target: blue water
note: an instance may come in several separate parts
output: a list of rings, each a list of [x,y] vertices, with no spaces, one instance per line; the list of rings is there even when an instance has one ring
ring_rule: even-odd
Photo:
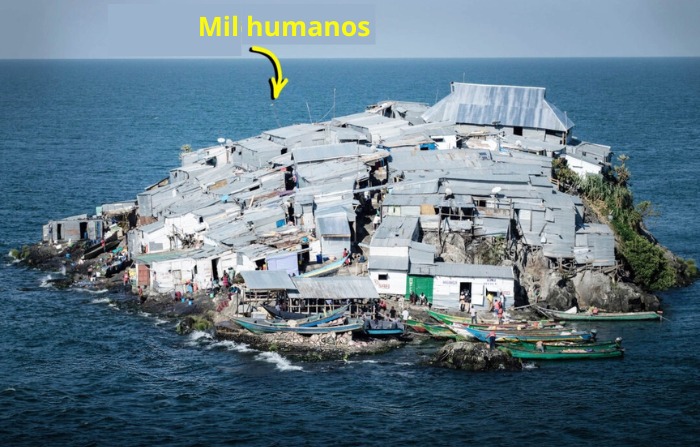
[[[175,334],[174,322],[116,308],[111,302],[120,296],[58,291],[40,285],[48,274],[4,263],[0,267],[1,330],[0,345],[0,439],[3,445],[416,445],[695,445],[700,438],[697,334],[700,330],[699,285],[662,294],[667,321],[660,323],[623,323],[598,327],[601,338],[623,336],[627,352],[623,360],[546,364],[518,373],[473,374],[426,367],[420,363],[440,346],[432,342],[350,362],[299,363],[227,342],[216,342],[201,332],[182,337]],[[561,59],[553,60],[382,60],[282,61],[289,84],[272,107],[267,81],[272,69],[267,61],[0,61],[0,252],[40,239],[41,225],[51,218],[94,211],[97,204],[130,198],[177,165],[180,145],[212,145],[218,137],[238,139],[281,125],[309,121],[331,116],[335,88],[336,115],[350,114],[384,98],[432,102],[448,93],[450,81],[545,86],[550,99],[574,121],[579,138],[611,145],[616,153],[629,153],[636,200],[652,200],[661,216],[648,223],[660,241],[680,255],[700,259],[697,174],[700,162],[695,153],[700,144],[700,59]]]

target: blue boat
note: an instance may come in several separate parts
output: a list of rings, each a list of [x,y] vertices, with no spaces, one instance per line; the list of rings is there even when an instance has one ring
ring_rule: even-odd
[[[350,319],[342,324],[327,323],[311,327],[307,326],[297,326],[293,324],[293,320],[289,323],[275,323],[268,320],[240,317],[232,317],[231,320],[240,326],[250,331],[257,334],[278,333],[289,332],[307,335],[330,333],[341,333],[362,330],[364,323],[361,319]]]
[[[376,320],[366,319],[364,322],[364,327],[363,329],[366,334],[375,337],[382,337],[399,336],[404,334],[405,330],[403,323],[400,321]]]

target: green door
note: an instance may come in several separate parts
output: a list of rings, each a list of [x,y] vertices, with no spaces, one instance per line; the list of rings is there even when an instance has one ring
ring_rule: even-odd
[[[432,302],[433,294],[433,284],[434,278],[429,276],[418,276],[408,275],[407,278],[406,296],[405,297],[408,301],[411,291],[415,291],[417,295],[424,293],[429,302]]]

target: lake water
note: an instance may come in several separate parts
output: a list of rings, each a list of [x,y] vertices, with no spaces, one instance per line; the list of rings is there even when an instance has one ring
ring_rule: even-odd
[[[300,363],[230,342],[217,342],[202,332],[178,337],[171,322],[113,306],[119,296],[54,290],[45,286],[46,272],[17,268],[5,260],[0,267],[2,315],[0,346],[0,437],[4,445],[263,445],[635,445],[695,445],[699,438],[700,359],[696,341],[700,326],[699,285],[662,293],[666,321],[598,325],[600,339],[622,336],[627,350],[623,360],[541,364],[518,373],[467,373],[426,367],[421,363],[440,346],[431,342],[348,362]],[[219,137],[238,139],[283,125],[359,112],[367,105],[390,98],[432,103],[449,93],[449,81],[544,86],[551,100],[576,123],[575,135],[582,139],[610,145],[615,152],[631,155],[632,187],[637,200],[652,200],[662,215],[648,223],[659,240],[681,256],[700,259],[699,224],[697,209],[700,135],[700,59],[384,60],[283,60],[284,73],[291,81],[272,106],[267,82],[272,66],[262,60],[114,61],[0,61],[0,225],[0,251],[40,240],[42,224],[50,219],[93,211],[101,203],[131,198],[177,165],[180,145],[209,146]]]

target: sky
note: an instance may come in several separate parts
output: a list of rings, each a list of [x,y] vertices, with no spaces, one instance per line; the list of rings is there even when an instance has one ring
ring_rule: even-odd
[[[298,2],[259,0],[237,1],[227,0],[0,0],[0,59],[46,59],[201,57],[253,57],[246,51],[249,45],[264,45],[287,58],[495,57],[700,57],[700,0],[302,0]],[[248,13],[261,20],[370,20],[372,29],[370,38],[338,39],[326,43],[308,39],[302,42],[286,39],[203,38],[199,36],[199,16],[236,15],[245,18]]]

